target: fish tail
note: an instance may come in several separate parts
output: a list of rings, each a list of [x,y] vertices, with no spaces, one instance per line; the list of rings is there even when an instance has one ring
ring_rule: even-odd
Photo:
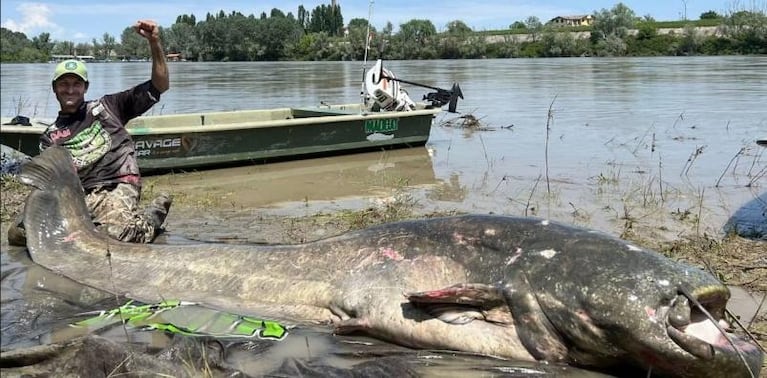
[[[84,192],[70,154],[64,147],[54,146],[45,150],[24,165],[20,174],[20,180],[33,188],[26,200],[24,212],[24,225],[27,237],[27,246],[31,254],[50,248],[56,241],[51,240],[77,231],[96,232],[84,199]]]
[[[73,180],[77,180],[73,186],[82,188],[76,173],[73,161],[70,154],[66,148],[57,146],[53,146],[43,151],[39,156],[34,158],[23,166],[20,176],[22,182],[39,190],[46,191],[54,190],[58,187],[64,185],[73,185]]]

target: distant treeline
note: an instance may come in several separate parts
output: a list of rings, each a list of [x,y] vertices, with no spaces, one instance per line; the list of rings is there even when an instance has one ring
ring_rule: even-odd
[[[174,24],[161,30],[164,46],[167,53],[179,54],[185,60],[200,61],[363,60],[366,48],[366,35],[369,31],[368,59],[457,59],[535,57],[767,54],[767,16],[764,10],[738,10],[722,16],[712,11],[701,14],[698,20],[659,22],[649,16],[639,17],[624,4],[619,3],[611,9],[593,12],[593,22],[590,26],[560,27],[545,24],[536,17],[514,22],[506,30],[474,31],[459,19],[448,23],[440,33],[430,20],[414,19],[400,25],[396,34],[390,21],[381,31],[369,25],[367,19],[355,18],[344,24],[340,6],[321,5],[309,12],[300,5],[295,15],[275,8],[268,14],[246,16],[239,12],[207,14],[204,20],[197,20],[194,15],[179,15]],[[142,59],[150,57],[146,41],[126,26],[118,44],[115,37],[105,33],[100,40],[93,39],[91,44],[51,40],[50,33],[42,33],[30,40],[25,34],[2,28],[0,62],[48,62],[53,55],[93,56],[99,60]]]

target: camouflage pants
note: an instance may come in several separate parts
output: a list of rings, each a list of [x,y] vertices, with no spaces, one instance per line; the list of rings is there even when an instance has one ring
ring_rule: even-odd
[[[119,184],[112,188],[99,188],[86,195],[85,200],[93,221],[97,229],[115,239],[128,242],[145,243],[152,242],[156,235],[160,233],[172,201],[170,195],[162,194],[154,199],[146,209],[141,210],[137,207],[140,199],[140,191],[138,187],[128,184]],[[23,210],[16,217],[7,232],[9,245],[26,246],[26,234],[23,222]]]
[[[85,200],[92,217],[94,223],[99,231],[104,232],[113,238],[128,242],[147,243],[151,242],[161,229],[170,205],[170,197],[162,195],[156,199],[143,211],[138,208],[140,197],[140,189],[133,185],[121,183],[112,189],[106,189],[98,188],[86,195]]]

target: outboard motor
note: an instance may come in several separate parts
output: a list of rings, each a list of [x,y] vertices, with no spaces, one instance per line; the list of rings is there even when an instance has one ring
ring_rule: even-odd
[[[395,110],[399,111],[406,110],[415,110],[416,105],[410,98],[405,90],[400,88],[399,83],[404,83],[434,90],[436,92],[431,92],[424,95],[423,99],[429,102],[432,107],[441,107],[448,104],[448,111],[453,113],[457,112],[457,101],[464,98],[460,86],[455,82],[450,90],[405,80],[398,78],[389,70],[382,67],[382,60],[378,59],[373,67],[364,76],[364,88],[367,96],[365,100],[373,100],[373,109]]]
[[[382,60],[379,59],[373,67],[367,72],[365,80],[365,89],[370,98],[374,103],[374,107],[388,111],[404,111],[415,110],[416,106],[405,90],[401,88],[396,76],[389,70],[382,67]]]

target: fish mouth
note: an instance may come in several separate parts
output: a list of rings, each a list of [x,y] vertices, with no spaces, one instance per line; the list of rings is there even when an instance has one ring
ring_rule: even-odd
[[[762,353],[757,346],[736,335],[734,330],[724,318],[729,292],[724,286],[707,286],[690,291],[683,288],[679,290],[678,296],[673,299],[666,318],[666,328],[669,338],[683,350],[700,359],[712,361],[717,360],[726,361],[746,367],[753,372],[761,365]]]
[[[681,348],[696,357],[708,360],[714,358],[717,349],[724,348],[733,348],[728,339],[728,335],[733,335],[733,330],[724,319],[724,315],[729,294],[725,287],[705,287],[692,292],[682,289],[672,301],[666,317],[666,329],[669,337]]]

